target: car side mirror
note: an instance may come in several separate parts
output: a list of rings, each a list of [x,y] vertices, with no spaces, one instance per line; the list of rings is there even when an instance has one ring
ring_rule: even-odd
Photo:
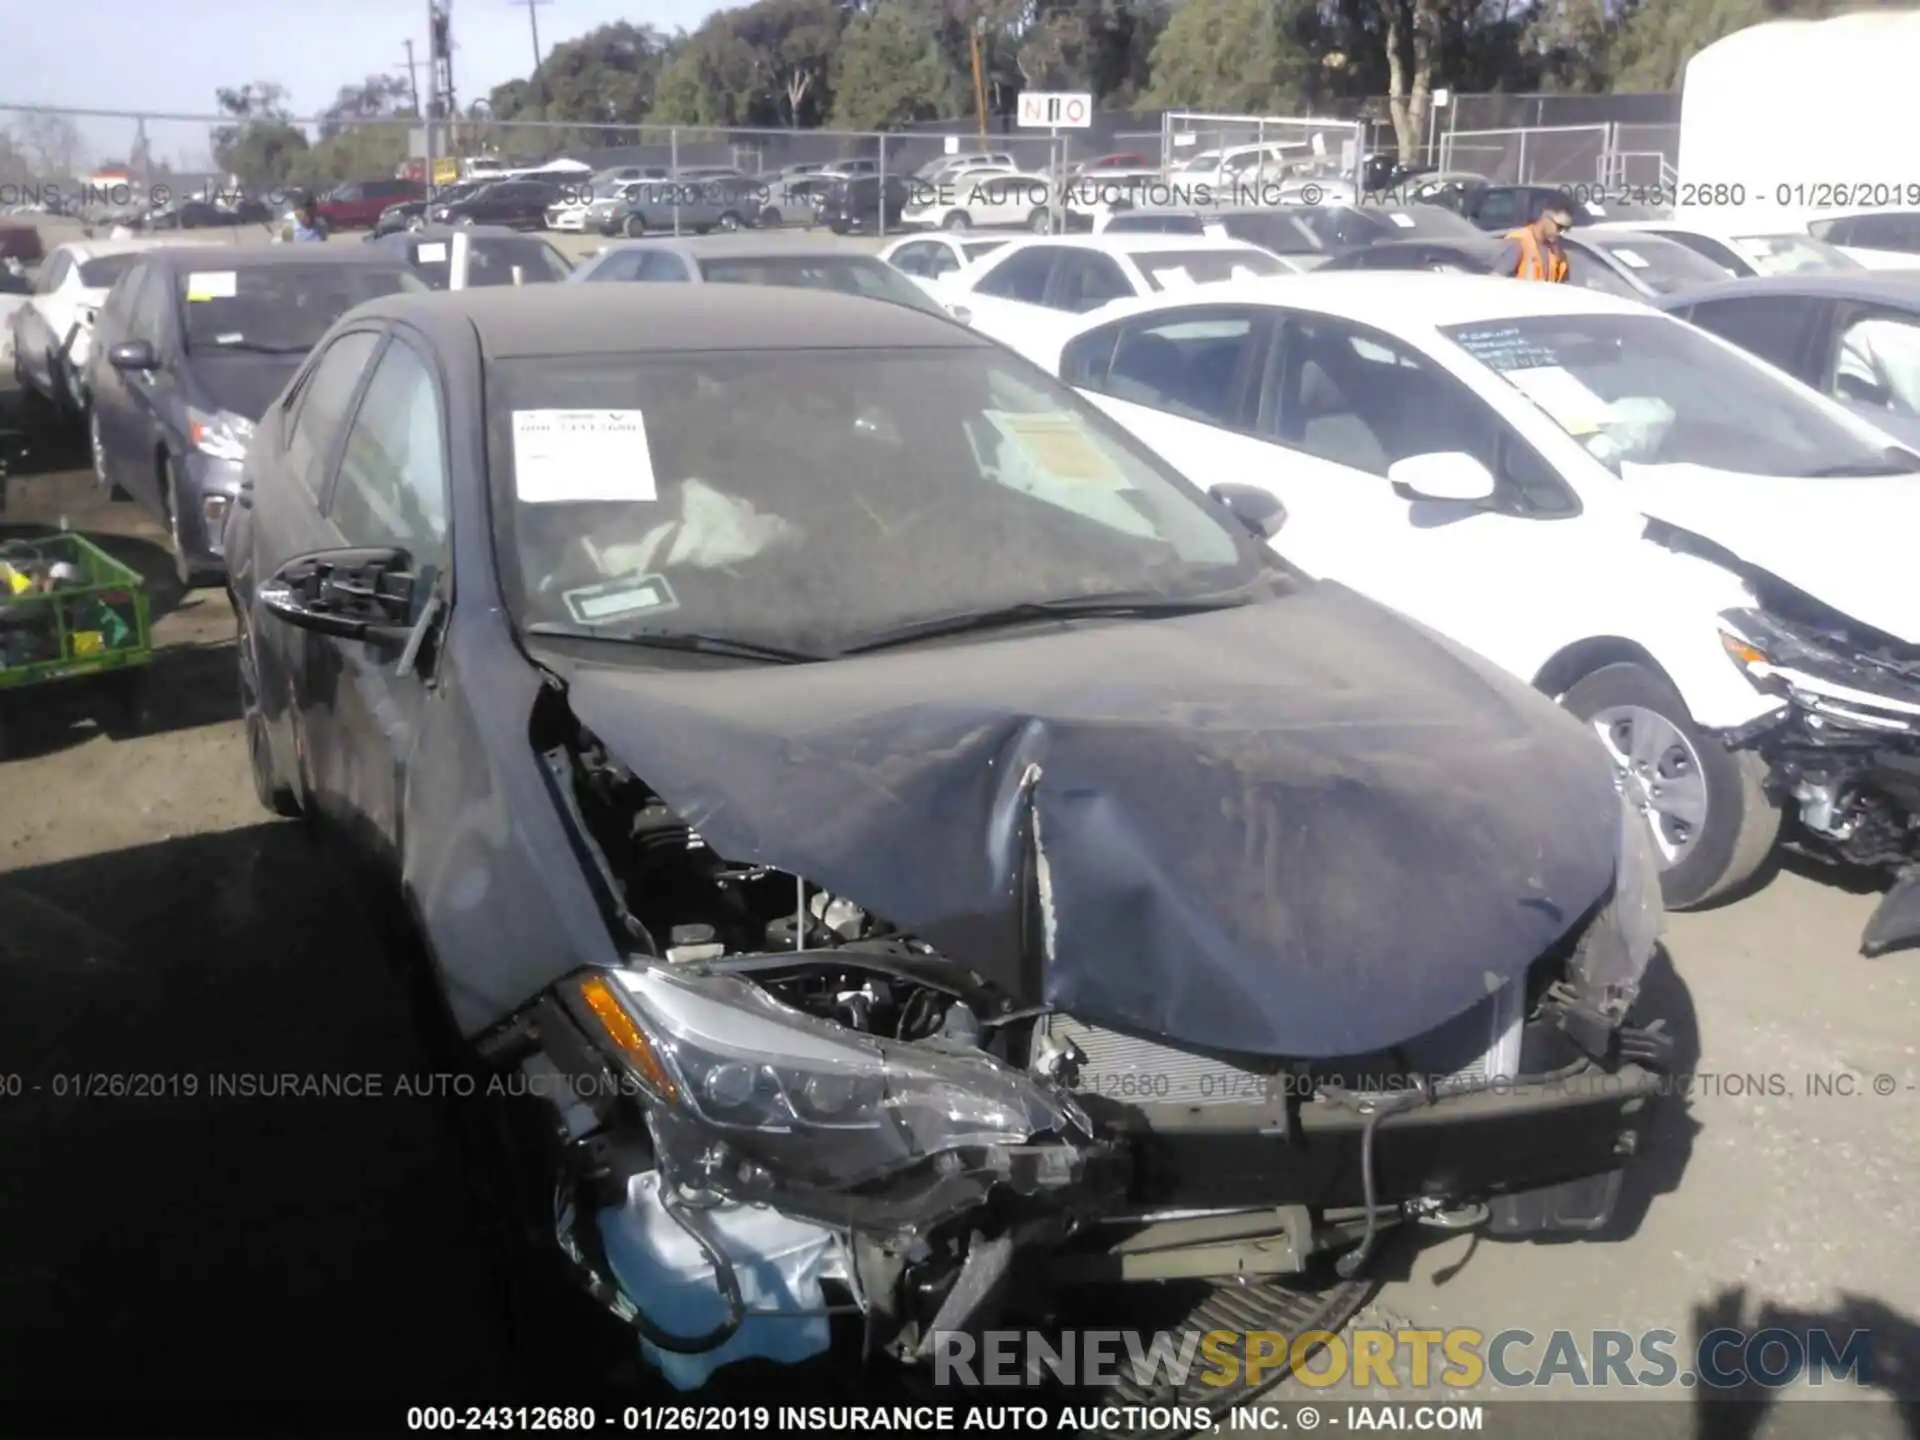
[[[1451,451],[1411,456],[1389,466],[1387,477],[1396,495],[1411,501],[1424,500],[1471,504],[1482,504],[1492,499],[1497,488],[1494,476],[1479,460],[1463,452]]]
[[[1835,388],[1838,398],[1874,408],[1891,408],[1891,397],[1888,388],[1856,374],[1842,373],[1836,377]]]
[[[1287,519],[1285,505],[1273,494],[1256,486],[1233,482],[1223,482],[1212,487],[1208,493],[1230,513],[1256,539],[1269,540],[1282,529]]]
[[[151,371],[158,368],[159,362],[153,345],[149,341],[137,340],[113,345],[108,352],[108,362],[113,368],[123,371]]]
[[[417,620],[415,598],[430,589],[414,572],[410,557],[403,551],[387,549],[343,549],[304,555],[286,563],[258,589],[261,606],[278,620],[297,628],[341,639],[402,643],[409,638]]]

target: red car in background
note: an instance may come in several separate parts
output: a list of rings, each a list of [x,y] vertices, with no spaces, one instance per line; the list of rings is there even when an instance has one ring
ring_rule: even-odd
[[[423,201],[426,197],[426,186],[418,179],[393,178],[347,183],[330,192],[318,201],[316,207],[319,216],[330,229],[373,228],[384,210],[393,205]]]
[[[35,264],[44,258],[44,248],[41,236],[35,227],[0,219],[0,259],[12,259],[24,264]]]

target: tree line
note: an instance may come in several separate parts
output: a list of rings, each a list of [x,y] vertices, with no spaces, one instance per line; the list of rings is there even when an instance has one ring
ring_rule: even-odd
[[[991,115],[1010,116],[1020,89],[1090,91],[1101,109],[1192,109],[1232,113],[1331,114],[1388,122],[1404,158],[1418,155],[1433,92],[1598,93],[1677,90],[1687,61],[1701,47],[1755,22],[1833,13],[1840,0],[756,0],[717,11],[690,33],[617,22],[553,46],[534,74],[503,83],[461,109],[497,149],[511,157],[631,142],[600,129],[514,129],[507,121],[546,121],[566,125],[890,129],[973,115],[977,88]],[[409,79],[380,74],[342,88],[312,138],[292,122],[283,86],[262,81],[216,92],[221,112],[233,119],[212,136],[215,163],[250,185],[323,185],[392,172],[407,156],[407,126],[359,123],[417,115]]]

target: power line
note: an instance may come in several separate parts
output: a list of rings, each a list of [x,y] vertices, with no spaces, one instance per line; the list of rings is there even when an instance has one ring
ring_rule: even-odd
[[[528,11],[533,52],[533,72],[537,81],[542,59],[537,20],[537,9],[551,3],[553,0],[509,0],[509,4],[516,8],[524,8]]]

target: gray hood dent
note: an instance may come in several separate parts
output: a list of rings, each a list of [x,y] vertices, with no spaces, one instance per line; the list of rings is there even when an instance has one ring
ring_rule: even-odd
[[[558,661],[575,715],[725,857],[796,873],[883,916],[1027,1002],[1203,1050],[1323,1059],[1372,1052],[1427,1032],[1479,1002],[1497,980],[1518,979],[1606,893],[1612,881],[1620,807],[1594,740],[1547,699],[1342,587],[1322,583],[1278,602],[1183,617],[1030,631],[810,665],[668,670],[640,651],[617,667]]]

